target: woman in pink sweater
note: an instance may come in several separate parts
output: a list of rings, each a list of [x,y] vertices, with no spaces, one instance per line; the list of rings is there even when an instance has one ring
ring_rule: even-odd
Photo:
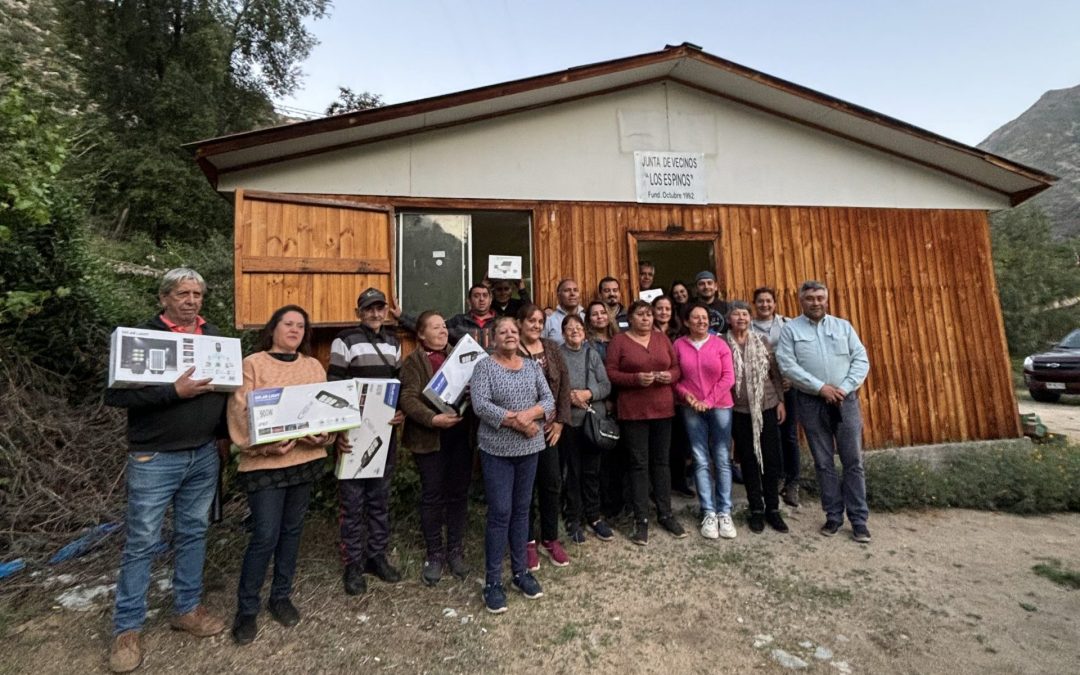
[[[709,309],[700,303],[691,306],[687,316],[688,335],[675,340],[674,348],[680,364],[681,376],[675,386],[677,400],[690,442],[695,465],[695,480],[702,514],[701,535],[710,539],[736,537],[736,531],[731,518],[731,491],[732,477],[729,450],[731,438],[734,376],[731,350],[723,339],[709,332]],[[710,460],[715,467],[715,483],[710,472]]]

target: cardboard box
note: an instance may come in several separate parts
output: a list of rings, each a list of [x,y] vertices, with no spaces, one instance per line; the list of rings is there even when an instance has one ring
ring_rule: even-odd
[[[488,266],[488,279],[492,280],[499,279],[516,280],[522,278],[522,256],[517,256],[489,255]]]
[[[651,303],[655,298],[659,297],[664,294],[663,289],[656,288],[658,289],[652,289],[644,290],[639,293],[639,299]]]
[[[445,413],[461,415],[467,403],[465,393],[477,363],[489,356],[471,336],[465,335],[458,342],[449,354],[443,365],[435,374],[423,391],[424,396],[440,410]]]
[[[334,474],[340,479],[380,478],[384,475],[390,444],[394,430],[391,421],[395,414],[400,390],[400,382],[395,379],[372,379],[359,378],[352,380],[356,384],[357,406],[361,412],[363,420],[361,425],[348,431],[352,452],[340,454]]]
[[[362,414],[357,405],[357,384],[352,380],[334,381],[254,390],[248,393],[248,409],[251,444],[260,444],[349,429],[359,426],[362,422]]]
[[[210,336],[121,327],[113,331],[110,344],[109,388],[137,388],[149,385],[174,383],[189,367],[195,366],[194,379],[212,378],[211,387],[217,391],[234,391],[242,385],[242,355],[240,339],[217,336]]]

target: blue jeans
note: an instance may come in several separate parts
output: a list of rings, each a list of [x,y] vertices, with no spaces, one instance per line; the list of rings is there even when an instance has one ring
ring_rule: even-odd
[[[174,527],[173,544],[174,558],[173,585],[175,614],[187,614],[200,603],[210,505],[216,490],[219,462],[216,444],[212,441],[194,450],[166,452],[130,452],[126,472],[127,493],[126,538],[117,585],[113,622],[114,634],[141,629],[145,620],[154,546],[159,542],[166,509],[173,506]]]
[[[731,493],[732,479],[730,449],[732,422],[732,410],[728,408],[713,408],[699,414],[688,406],[679,405],[678,409],[683,418],[694,460],[695,481],[702,513],[730,514],[732,509]],[[716,467],[716,482],[712,479],[710,464]]]
[[[821,502],[828,521],[842,523],[845,510],[852,525],[865,525],[868,519],[869,511],[866,498],[865,478],[862,454],[862,417],[856,392],[849,393],[840,406],[828,404],[822,397],[799,392],[797,396],[798,418],[804,429],[814,461],[821,497]],[[842,467],[842,480],[837,474],[833,454],[839,454]]]
[[[260,593],[271,556],[274,560],[273,575],[269,598],[272,601],[290,598],[304,522],[313,485],[312,481],[283,488],[269,488],[247,493],[253,524],[252,535],[244,555],[238,587],[238,615],[256,615],[260,607]]]
[[[529,512],[539,453],[515,457],[494,456],[482,450],[480,454],[487,505],[487,520],[485,532],[485,584],[501,583],[503,558],[509,541],[512,574],[516,575],[526,571],[526,548],[529,526]]]

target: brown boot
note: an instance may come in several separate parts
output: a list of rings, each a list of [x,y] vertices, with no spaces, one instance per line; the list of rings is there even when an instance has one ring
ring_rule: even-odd
[[[137,669],[141,664],[143,656],[140,644],[140,633],[136,630],[129,630],[114,637],[110,648],[109,661],[109,669],[115,673],[126,673]]]
[[[226,626],[223,620],[210,614],[203,605],[198,605],[194,610],[182,615],[175,615],[170,618],[170,625],[173,629],[187,632],[197,637],[208,637],[216,635],[222,632]]]

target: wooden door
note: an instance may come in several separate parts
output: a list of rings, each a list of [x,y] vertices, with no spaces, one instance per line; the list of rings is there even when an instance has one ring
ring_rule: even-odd
[[[237,328],[255,328],[263,326],[275,309],[287,304],[296,304],[306,309],[314,326],[343,326],[355,324],[356,297],[367,287],[377,287],[390,297],[395,287],[394,270],[395,241],[394,212],[391,206],[292,194],[237,190],[235,194],[235,307]]]

